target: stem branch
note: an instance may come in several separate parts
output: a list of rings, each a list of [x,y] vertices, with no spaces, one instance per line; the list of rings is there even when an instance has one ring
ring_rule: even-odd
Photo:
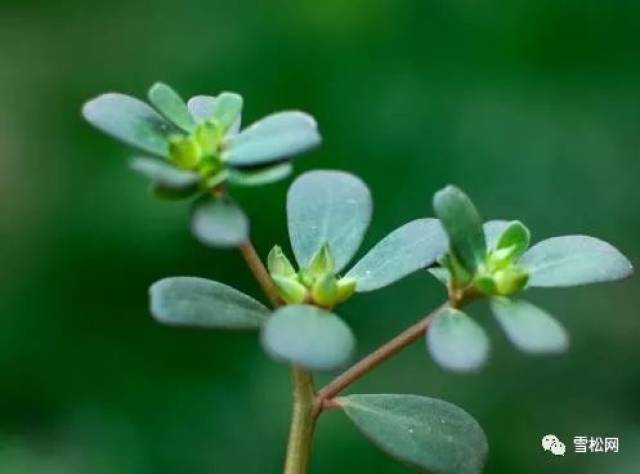
[[[317,393],[314,409],[314,414],[317,416],[326,405],[328,401],[334,397],[351,384],[387,359],[391,357],[407,346],[414,342],[425,334],[433,318],[450,305],[446,302],[424,318],[407,329],[365,357],[338,376]]]

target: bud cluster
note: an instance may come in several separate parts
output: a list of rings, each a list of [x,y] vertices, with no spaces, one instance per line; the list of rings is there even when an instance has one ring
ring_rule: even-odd
[[[268,256],[268,269],[283,301],[289,304],[311,303],[326,308],[330,308],[345,301],[355,293],[356,285],[355,279],[345,277],[339,278],[335,273],[335,263],[329,245],[325,243],[311,260],[308,266],[297,271],[295,269],[279,246],[274,246]]]
[[[530,234],[527,228],[520,221],[513,221],[508,224],[498,238],[495,248],[487,250],[484,260],[473,272],[468,271],[460,262],[452,252],[442,258],[440,263],[447,268],[451,276],[452,283],[459,288],[469,288],[482,294],[494,296],[510,296],[522,290],[528,282],[529,274],[526,268],[518,263],[519,259],[529,246]]]
[[[221,145],[227,130],[218,120],[212,119],[198,125],[190,135],[175,135],[170,138],[169,151],[169,156],[172,162],[179,168],[196,172],[201,175],[207,187],[212,187],[225,179],[222,175],[223,165],[221,158]]]

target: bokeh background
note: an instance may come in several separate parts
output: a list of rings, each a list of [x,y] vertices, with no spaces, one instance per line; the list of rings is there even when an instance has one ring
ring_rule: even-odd
[[[640,3],[621,0],[475,2],[466,0],[182,1],[43,2],[3,0],[0,11],[0,473],[15,474],[280,473],[289,414],[289,371],[265,358],[254,334],[223,334],[161,327],[150,319],[146,290],[153,281],[169,275],[195,275],[220,279],[259,297],[260,293],[237,253],[207,250],[189,237],[186,205],[156,201],[125,164],[132,151],[97,132],[80,119],[81,102],[103,91],[115,90],[141,96],[154,80],[166,80],[186,96],[229,89],[245,95],[247,122],[277,109],[300,108],[318,118],[325,141],[321,149],[298,159],[296,173],[311,168],[338,168],[356,172],[371,185],[377,208],[363,250],[406,220],[431,214],[431,195],[450,181],[466,189],[487,218],[520,218],[533,229],[535,240],[566,233],[590,233],[616,244],[636,263],[640,257],[638,189],[640,136]],[[487,473],[640,473],[639,280],[626,282],[566,290],[531,291],[528,297],[559,317],[572,334],[571,351],[558,358],[527,358],[509,346],[482,304],[473,310],[491,334],[493,349],[491,364],[478,376],[454,376],[440,371],[418,343],[352,387],[352,391],[414,393],[447,399],[465,408],[483,424],[492,448]],[[352,300],[340,310],[359,336],[359,353],[364,354],[438,304],[444,291],[423,271],[387,289]],[[371,446],[339,412],[321,418],[312,463],[312,473],[413,473]],[[262,255],[275,243],[286,244],[284,198],[288,182],[236,195],[253,217],[253,236]],[[620,454],[573,454],[571,438],[578,435],[620,436]],[[565,458],[553,457],[540,449],[540,437],[555,432],[570,448]]]

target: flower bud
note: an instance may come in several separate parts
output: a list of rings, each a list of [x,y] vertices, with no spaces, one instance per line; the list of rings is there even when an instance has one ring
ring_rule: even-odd
[[[220,132],[216,124],[210,121],[208,121],[197,126],[195,133],[195,138],[205,154],[215,154],[220,142]]]
[[[475,277],[474,283],[475,287],[483,293],[491,295],[491,294],[495,294],[496,290],[496,284],[493,277],[491,275],[483,274]]]
[[[318,304],[322,306],[331,307],[335,305],[338,291],[337,281],[334,275],[329,273],[327,273],[317,278],[312,289],[312,299]]]
[[[299,304],[305,301],[307,294],[307,288],[298,281],[296,277],[287,277],[272,275],[272,279],[278,290],[279,295],[282,299],[284,301],[289,304]]]
[[[524,288],[528,282],[529,274],[522,266],[513,265],[505,269],[495,272],[494,279],[496,286],[496,291],[498,295],[507,296],[516,293]]]
[[[277,276],[288,277],[295,276],[296,272],[294,268],[282,250],[281,247],[276,245],[270,251],[267,258],[267,264],[269,273],[273,276]]]
[[[172,161],[181,168],[186,169],[195,169],[201,161],[202,153],[201,147],[193,138],[187,137],[175,137],[170,140],[169,151]]]
[[[336,304],[344,302],[348,299],[355,293],[356,289],[357,281],[352,278],[344,277],[337,281],[337,285]]]
[[[318,277],[325,274],[331,274],[334,272],[335,262],[328,243],[325,242],[310,262],[308,270],[313,276]]]

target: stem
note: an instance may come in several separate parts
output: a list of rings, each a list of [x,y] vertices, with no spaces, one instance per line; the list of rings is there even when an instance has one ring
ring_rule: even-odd
[[[401,333],[368,355],[352,366],[328,384],[317,393],[314,414],[317,416],[327,403],[330,405],[330,400],[351,384],[387,359],[391,357],[424,335],[434,317],[450,305],[447,301],[424,318]]]
[[[312,376],[307,372],[300,368],[295,367],[292,369],[293,389],[293,410],[284,471],[284,474],[305,474],[307,471],[316,419],[314,408],[315,404],[315,399]]]
[[[278,294],[277,289],[251,241],[249,239],[241,244],[239,248],[245,261],[265,294],[275,308],[279,307],[282,303]]]
[[[317,416],[314,410],[315,404],[315,397],[312,374],[298,367],[292,367],[293,401],[292,417],[286,455],[284,474],[306,474]],[[247,239],[239,248],[244,259],[263,291],[275,309],[282,305],[277,289],[251,241]]]

